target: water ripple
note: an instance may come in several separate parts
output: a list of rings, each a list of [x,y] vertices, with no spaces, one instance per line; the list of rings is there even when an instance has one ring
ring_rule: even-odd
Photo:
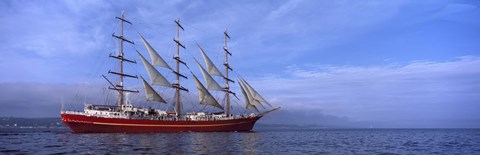
[[[0,154],[380,154],[384,155],[403,154],[480,154],[480,129],[474,129],[298,129],[292,130],[288,129],[280,130],[265,129],[254,132],[206,133],[185,132],[181,133],[131,134],[118,133],[112,134],[75,134],[66,129],[0,129]]]

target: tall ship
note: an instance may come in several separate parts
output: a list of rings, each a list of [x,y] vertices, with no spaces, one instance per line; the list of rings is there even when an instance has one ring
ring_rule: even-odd
[[[75,133],[83,133],[138,132],[142,133],[149,132],[216,132],[251,131],[258,120],[267,114],[280,108],[271,106],[245,79],[240,76],[235,80],[230,78],[233,70],[229,63],[229,59],[232,55],[228,48],[227,44],[230,37],[226,30],[223,34],[224,41],[223,46],[224,58],[223,73],[213,62],[199,44],[195,43],[203,59],[204,65],[192,55],[193,62],[202,75],[204,83],[195,74],[180,55],[185,46],[180,39],[180,32],[185,30],[179,19],[175,20],[176,30],[176,35],[173,40],[175,44],[176,53],[173,58],[174,66],[173,68],[151,45],[144,36],[138,33],[151,61],[144,56],[141,51],[131,52],[130,55],[137,55],[146,71],[147,76],[128,74],[124,66],[129,64],[136,65],[137,61],[126,57],[124,51],[124,44],[130,44],[135,45],[135,43],[124,36],[124,24],[133,24],[126,19],[123,12],[120,17],[116,17],[120,24],[120,35],[112,34],[112,36],[119,41],[118,53],[108,57],[115,60],[118,70],[108,71],[108,75],[115,77],[116,81],[110,80],[108,76],[102,75],[102,77],[108,85],[108,90],[113,91],[116,96],[113,102],[100,104],[90,104],[84,103],[83,111],[61,109],[61,120]],[[144,102],[153,102],[157,104],[171,105],[171,110],[167,109],[136,106],[128,98],[129,94],[142,94]],[[192,80],[196,89],[197,100],[186,100],[184,94],[190,94],[191,90],[180,81]],[[141,81],[143,87],[138,89],[129,89],[125,84],[125,78]],[[232,100],[240,101],[244,113],[232,112]],[[184,111],[183,107],[188,104],[204,107],[200,110]],[[238,84],[241,95],[241,100],[232,88],[232,84]],[[165,72],[174,76],[176,82],[172,82],[160,72]],[[159,93],[158,88],[171,89],[173,93]],[[211,93],[224,94],[217,98]],[[207,107],[215,110],[203,111]],[[224,82],[223,86],[216,81]],[[180,68],[187,68],[181,72]],[[170,100],[165,99],[170,97]]]

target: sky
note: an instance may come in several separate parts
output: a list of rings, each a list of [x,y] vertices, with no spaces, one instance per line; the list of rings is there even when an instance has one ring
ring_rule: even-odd
[[[115,69],[115,63],[108,59],[108,55],[117,51],[118,43],[110,35],[119,33],[119,22],[114,17],[125,11],[126,18],[134,24],[125,26],[125,36],[137,44],[126,46],[126,57],[140,61],[133,51],[137,50],[147,55],[138,35],[142,34],[171,65],[175,47],[172,40],[177,32],[173,20],[180,19],[185,31],[181,32],[181,39],[188,47],[180,53],[187,60],[202,59],[194,45],[196,41],[205,49],[215,63],[222,64],[223,31],[227,28],[231,38],[228,45],[233,54],[230,64],[238,75],[242,76],[273,105],[283,107],[267,116],[259,122],[266,124],[316,125],[331,127],[431,128],[480,128],[480,19],[480,2],[472,0],[409,0],[375,1],[326,0],[322,1],[306,0],[286,0],[190,1],[186,0],[162,1],[100,1],[96,0],[36,1],[6,0],[0,2],[0,72],[0,116],[27,117],[58,117],[62,102],[79,101],[78,96],[85,96],[84,100],[89,100],[98,95],[106,84],[99,76]],[[146,75],[140,63],[131,67],[134,73]]]

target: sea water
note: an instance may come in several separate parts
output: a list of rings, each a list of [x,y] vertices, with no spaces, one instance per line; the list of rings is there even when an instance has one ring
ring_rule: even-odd
[[[51,129],[47,128],[0,128],[0,154],[423,154],[454,154],[469,155],[480,154],[480,129],[328,129],[294,128],[280,129],[272,127],[256,127],[254,132],[217,132],[209,133],[193,132],[171,133],[147,133],[143,134],[109,133],[80,134],[72,133],[66,128]]]

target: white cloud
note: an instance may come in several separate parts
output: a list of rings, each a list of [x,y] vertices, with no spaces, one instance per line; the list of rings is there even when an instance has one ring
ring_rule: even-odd
[[[50,58],[64,54],[75,53],[89,53],[97,50],[104,41],[105,37],[99,35],[102,23],[106,17],[103,11],[108,10],[108,5],[100,2],[88,1],[80,3],[77,1],[67,1],[58,3],[53,1],[47,2],[53,4],[43,4],[46,2],[26,2],[12,1],[9,7],[3,8],[1,19],[2,23],[0,27],[4,33],[0,39],[5,43],[1,50],[11,54],[22,53],[25,55],[33,55]]]
[[[323,50],[325,48],[343,44],[351,39],[374,30],[378,26],[384,24],[399,14],[401,7],[409,3],[404,1],[386,2],[381,2],[371,1],[367,2],[343,1],[297,1],[293,0],[283,2],[279,4],[273,4],[269,6],[265,6],[263,12],[253,12],[254,14],[245,14],[248,20],[238,20],[244,23],[234,23],[232,29],[246,31],[248,35],[233,32],[233,35],[240,36],[233,39],[233,51],[239,51],[236,56],[247,59],[254,64],[267,65],[270,63],[278,63],[291,62],[302,56],[316,52],[332,52]],[[238,66],[247,68],[243,63],[237,63]],[[266,57],[275,57],[270,59],[272,61],[264,61]]]
[[[272,20],[279,17],[284,16],[289,13],[294,9],[295,9],[298,3],[302,1],[299,0],[291,0],[281,5],[278,9],[271,11],[267,17],[268,20]]]
[[[285,109],[303,109],[307,111],[320,110],[325,114],[339,116],[343,116],[356,121],[367,121],[388,123],[393,126],[402,124],[411,125],[421,121],[441,122],[443,120],[453,120],[478,119],[480,111],[480,69],[480,57],[465,56],[448,62],[416,61],[405,65],[391,65],[366,67],[309,65],[291,66],[287,69],[288,77],[265,77],[260,80],[251,81],[257,88],[277,104],[283,105]]]
[[[0,59],[0,70],[4,71],[8,73],[0,78],[1,82],[24,81],[32,82],[47,81],[51,82],[67,80],[79,76],[71,74],[82,73],[84,69],[79,69],[78,64],[88,64],[83,61],[88,56],[88,60],[92,59],[101,52],[107,53],[114,50],[113,42],[108,45],[109,33],[105,33],[107,25],[114,22],[105,22],[111,21],[115,15],[111,14],[111,5],[102,1],[25,1],[8,1],[3,3],[7,5],[0,5],[0,31],[2,34],[0,37],[2,56]]]
[[[474,5],[467,4],[463,4],[454,3],[446,5],[439,13],[438,11],[438,16],[441,16],[456,13],[462,12],[469,11],[476,9],[478,9],[478,7]]]

